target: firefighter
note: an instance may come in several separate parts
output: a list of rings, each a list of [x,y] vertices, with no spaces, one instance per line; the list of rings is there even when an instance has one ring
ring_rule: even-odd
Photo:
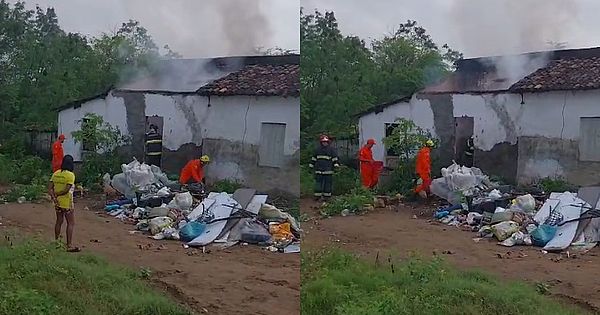
[[[180,185],[186,185],[194,183],[200,183],[205,184],[204,167],[206,165],[210,162],[209,156],[204,155],[199,159],[195,159],[188,162],[181,171],[180,178]]]
[[[314,170],[315,178],[315,185],[314,196],[316,201],[323,198],[327,199],[332,196],[332,189],[334,169],[339,167],[339,163],[337,154],[334,149],[330,146],[330,138],[326,135],[321,135],[319,139],[320,145],[314,154],[309,165]]]
[[[59,139],[55,141],[52,146],[52,169],[53,173],[60,169],[62,165],[64,154],[63,144],[66,138],[64,134],[62,134],[57,138]]]
[[[467,139],[466,144],[465,152],[464,153],[465,157],[465,161],[464,165],[467,167],[473,167],[474,161],[474,153],[475,149],[474,142],[474,137],[472,136]]]
[[[361,148],[359,152],[360,172],[361,177],[361,181],[364,187],[370,189],[374,188],[378,181],[377,174],[374,165],[374,161],[373,157],[372,148],[376,143],[374,139],[368,139],[366,145]]]
[[[417,155],[416,162],[416,173],[420,178],[422,182],[415,188],[415,192],[425,198],[429,192],[429,188],[432,181],[431,176],[431,159],[430,154],[434,144],[433,140],[429,139],[426,142],[424,147],[420,149]]]
[[[150,165],[154,165],[161,168],[162,148],[162,135],[158,131],[158,127],[153,124],[149,126],[149,131],[146,135],[146,163]]]

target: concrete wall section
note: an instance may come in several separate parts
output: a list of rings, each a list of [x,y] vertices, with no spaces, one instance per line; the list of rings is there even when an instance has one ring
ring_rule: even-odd
[[[371,113],[360,118],[359,122],[360,146],[364,145],[369,138],[375,139],[378,144],[373,147],[373,155],[375,160],[384,160],[385,153],[385,149],[382,141],[385,136],[385,124],[390,123],[394,123],[396,119],[401,118],[409,119],[422,128],[429,131],[435,135],[433,112],[429,103],[430,100],[413,98],[410,102],[403,102],[386,107],[381,113]]]
[[[94,113],[104,117],[105,121],[120,129],[123,134],[128,134],[127,114],[124,102],[122,98],[109,94],[106,98],[93,100],[85,103],[77,108],[71,108],[61,111],[58,116],[58,132],[66,135],[67,139],[65,140],[64,147],[65,154],[71,154],[75,161],[81,161],[81,144],[75,142],[72,136],[72,132],[80,130],[80,120],[88,113]]]

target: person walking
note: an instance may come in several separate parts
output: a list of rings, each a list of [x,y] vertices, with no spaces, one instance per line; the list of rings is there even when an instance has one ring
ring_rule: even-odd
[[[425,198],[428,195],[430,186],[432,181],[431,176],[431,159],[430,154],[433,147],[435,143],[430,139],[426,141],[426,142],[424,147],[420,149],[417,155],[416,162],[416,173],[420,178],[422,182],[415,188],[415,192]]]
[[[53,143],[52,148],[52,171],[53,173],[60,169],[63,161],[64,153],[63,144],[66,138],[64,134],[60,134],[60,135],[57,140]]]
[[[375,162],[373,158],[372,148],[376,143],[374,139],[368,139],[366,144],[360,149],[359,154],[360,172],[362,185],[367,188],[370,189],[374,188],[377,184],[378,180],[377,172],[375,168]]]
[[[309,166],[314,171],[315,183],[314,196],[315,200],[319,200],[323,198],[328,199],[332,196],[333,180],[334,170],[340,166],[338,157],[336,151],[330,145],[330,138],[326,135],[321,135],[319,139],[320,146],[316,149],[314,154],[311,159]]]

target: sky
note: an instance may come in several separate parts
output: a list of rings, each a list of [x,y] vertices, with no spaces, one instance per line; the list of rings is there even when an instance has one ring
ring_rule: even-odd
[[[394,31],[397,25],[411,19],[423,26],[438,44],[448,43],[452,48],[461,51],[466,57],[493,56],[547,50],[551,47],[547,41],[566,43],[567,48],[575,48],[600,46],[600,19],[596,16],[600,9],[600,1],[592,0],[432,0],[300,0],[305,13],[312,13],[316,7],[320,11],[334,11],[342,32],[347,35],[356,35],[366,40],[379,38]]]
[[[76,32],[91,36],[95,36],[117,30],[122,23],[132,19],[139,21],[141,25],[147,29],[160,48],[167,44],[170,48],[187,58],[244,55],[251,53],[256,46],[268,48],[275,47],[299,51],[299,0],[26,0],[26,6],[33,9],[37,4],[43,8],[54,7],[58,16],[61,27],[68,32]]]

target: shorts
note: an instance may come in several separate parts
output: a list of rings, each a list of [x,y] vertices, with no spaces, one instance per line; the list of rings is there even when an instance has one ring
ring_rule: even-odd
[[[72,209],[67,209],[56,206],[55,205],[55,210],[57,213],[66,214],[70,213],[70,212],[74,210]]]

